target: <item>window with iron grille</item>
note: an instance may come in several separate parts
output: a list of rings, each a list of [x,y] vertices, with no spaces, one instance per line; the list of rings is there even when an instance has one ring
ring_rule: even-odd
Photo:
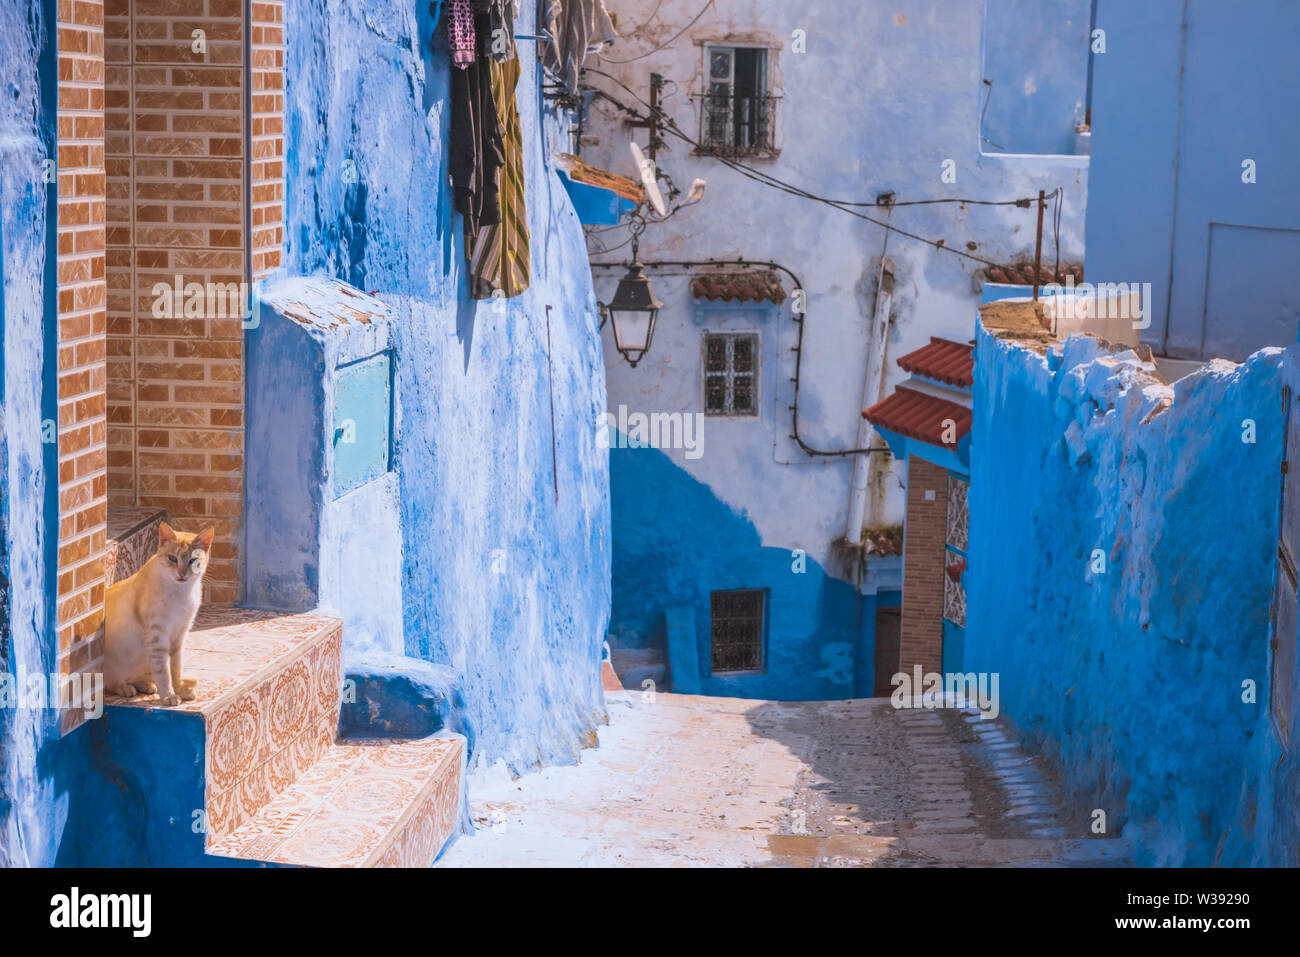
[[[764,619],[766,594],[764,590],[734,590],[711,592],[711,668],[713,673],[760,671],[764,669]]]
[[[705,414],[711,416],[754,416],[758,415],[759,336],[753,333],[706,333],[704,337],[704,382]]]
[[[965,568],[968,539],[968,483],[950,474],[948,478],[946,536],[944,557],[945,565],[943,604],[943,617],[964,628],[966,621],[966,597],[960,576]]]
[[[705,46],[706,87],[699,96],[701,103],[700,151],[735,156],[771,154],[775,152],[772,132],[776,99],[767,90],[768,50],[757,48],[714,46]]]

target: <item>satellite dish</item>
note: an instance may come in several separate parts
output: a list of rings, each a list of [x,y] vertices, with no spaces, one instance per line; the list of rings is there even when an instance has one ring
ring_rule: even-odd
[[[633,141],[629,143],[631,152],[639,170],[646,197],[659,216],[664,216],[666,212],[666,206],[661,192],[658,186],[656,167],[653,161],[646,157],[640,147]]]

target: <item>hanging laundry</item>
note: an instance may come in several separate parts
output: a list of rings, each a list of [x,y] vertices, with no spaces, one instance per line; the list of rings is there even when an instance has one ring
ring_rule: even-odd
[[[479,39],[481,56],[488,57],[500,63],[516,58],[516,51],[514,35],[514,22],[519,13],[519,0],[472,0],[475,12],[480,17],[486,17],[488,26]]]
[[[579,74],[588,53],[597,52],[618,38],[603,0],[539,0],[538,22],[544,25],[551,38],[541,52],[542,63],[569,92],[577,92]]]
[[[453,65],[463,71],[476,59],[476,36],[474,26],[474,13],[470,0],[450,0],[447,19],[449,40]]]
[[[494,99],[490,59],[475,58],[461,68],[451,70],[449,168],[455,209],[462,214],[467,232],[476,233],[481,227],[499,222],[498,186],[500,169],[505,161],[505,145]],[[488,23],[486,16],[473,17],[473,28],[476,33]]]
[[[515,91],[520,75],[520,61],[516,58],[503,63],[489,61],[486,68],[491,77],[491,90],[504,145],[504,162],[499,171],[499,215],[496,221],[473,229],[467,218],[465,247],[471,273],[471,296],[476,299],[518,296],[529,287],[531,267],[530,243],[525,196],[525,176],[519,114],[516,103]]]

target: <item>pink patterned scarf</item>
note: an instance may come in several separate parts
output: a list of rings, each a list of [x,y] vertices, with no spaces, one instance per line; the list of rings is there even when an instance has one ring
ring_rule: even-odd
[[[448,12],[448,30],[453,64],[460,69],[465,69],[476,60],[475,44],[476,40],[473,13],[470,0],[451,0]]]

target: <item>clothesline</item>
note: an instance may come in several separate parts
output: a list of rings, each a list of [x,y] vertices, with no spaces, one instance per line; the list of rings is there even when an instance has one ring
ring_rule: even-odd
[[[449,167],[455,208],[462,216],[466,259],[473,299],[514,298],[529,287],[531,259],[525,193],[525,171],[516,90],[520,75],[520,61],[513,43],[502,39],[546,41],[537,58],[572,93],[588,53],[617,38],[603,0],[542,0],[537,34],[515,33],[514,22],[519,13],[518,0],[439,0],[435,9],[436,23],[446,6],[446,28],[452,63]]]

